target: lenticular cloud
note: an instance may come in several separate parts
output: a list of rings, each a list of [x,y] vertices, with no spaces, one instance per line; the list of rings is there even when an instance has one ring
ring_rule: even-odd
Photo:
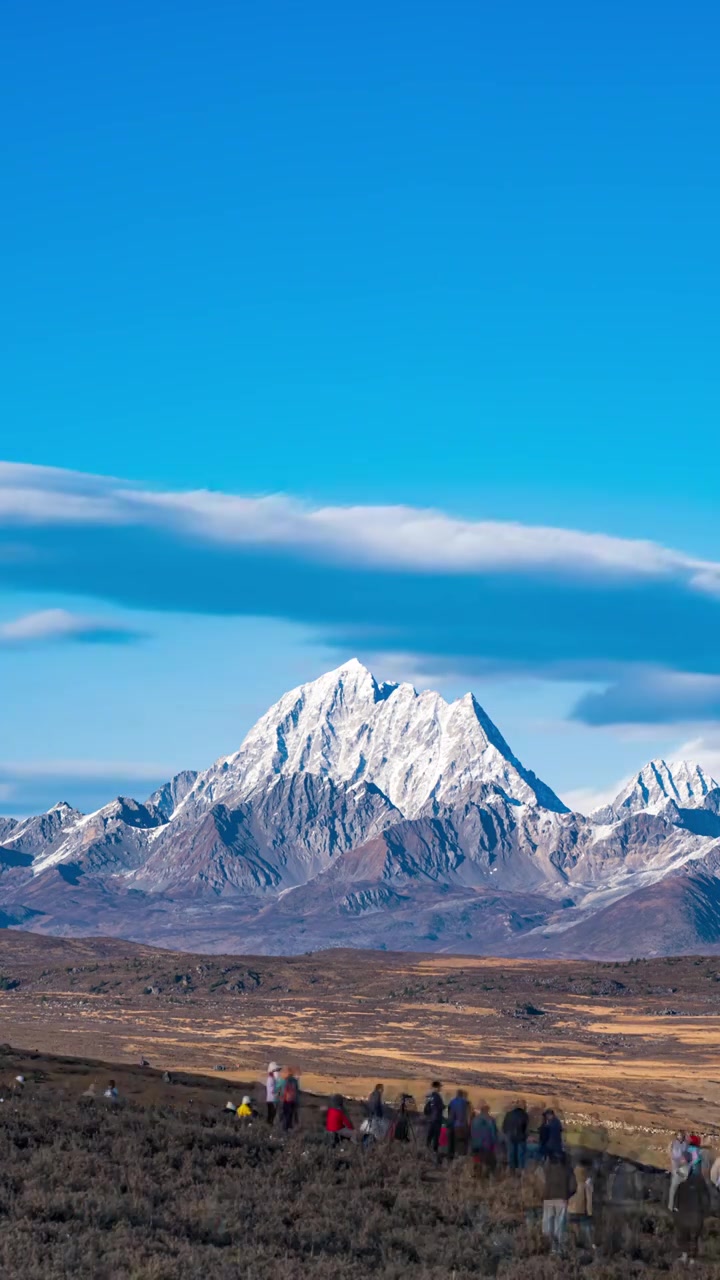
[[[683,576],[697,590],[720,595],[720,565],[690,557],[652,542],[513,522],[460,520],[438,511],[401,506],[312,507],[285,496],[247,497],[210,491],[169,492],[144,489],[110,478],[52,469],[5,463],[0,465],[0,521],[7,526],[95,525],[161,528],[178,537],[221,545],[297,549],[336,561],[382,568],[452,572],[532,570],[588,575],[644,577]]]
[[[509,522],[458,519],[439,511],[400,506],[313,506],[284,495],[257,497],[204,491],[174,492],[149,489],[121,480],[53,469],[0,464],[0,582],[17,589],[60,592],[144,610],[267,616],[309,625],[323,641],[351,651],[411,654],[431,669],[504,670],[553,678],[613,682],[613,694],[602,703],[584,703],[577,713],[597,724],[625,717],[635,669],[720,676],[720,566],[649,541]],[[699,685],[665,682],[673,703],[672,719],[682,718],[684,689],[697,714]]]

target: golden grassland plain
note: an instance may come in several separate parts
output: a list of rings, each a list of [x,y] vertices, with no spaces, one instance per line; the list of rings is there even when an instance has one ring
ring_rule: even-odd
[[[447,1090],[461,1083],[499,1108],[520,1092],[533,1104],[554,1103],[575,1126],[606,1132],[613,1147],[647,1157],[664,1154],[670,1132],[679,1124],[701,1129],[712,1141],[720,1126],[720,959],[703,957],[618,963],[518,961],[348,951],[323,952],[297,957],[208,956],[173,953],[117,941],[54,939],[7,931],[0,935],[0,1039],[18,1046],[115,1062],[137,1062],[140,1053],[162,1069],[204,1072],[222,1066],[227,1081],[262,1077],[269,1058],[297,1065],[306,1089],[360,1096],[381,1078],[391,1092],[407,1091],[420,1098],[431,1077],[440,1076]]]

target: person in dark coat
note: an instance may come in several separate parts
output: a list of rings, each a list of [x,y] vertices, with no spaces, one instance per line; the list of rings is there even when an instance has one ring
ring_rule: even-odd
[[[675,1196],[675,1209],[674,1218],[677,1244],[682,1252],[681,1261],[685,1262],[697,1258],[699,1241],[703,1233],[705,1220],[711,1206],[710,1192],[702,1170],[701,1162],[699,1158],[693,1164],[686,1179],[678,1185]]]
[[[471,1109],[465,1090],[459,1088],[448,1106],[448,1157],[451,1161],[455,1155],[467,1155],[470,1132]]]
[[[539,1131],[540,1158],[546,1160],[563,1153],[563,1125],[552,1108],[543,1111],[543,1118]]]
[[[508,1165],[511,1171],[520,1171],[524,1169],[526,1162],[528,1127],[528,1115],[524,1100],[519,1099],[514,1106],[506,1114],[503,1121],[502,1130],[507,1149]]]
[[[440,1090],[442,1086],[440,1081],[434,1081],[431,1085],[431,1091],[427,1096],[424,1108],[424,1115],[427,1120],[426,1146],[434,1151],[437,1158],[441,1131],[443,1124],[444,1104]]]
[[[560,1252],[564,1246],[567,1230],[568,1202],[577,1190],[577,1182],[573,1171],[564,1153],[560,1152],[549,1155],[545,1168],[542,1232],[550,1241],[552,1252]]]
[[[383,1102],[384,1086],[382,1083],[377,1083],[367,1099],[366,1107],[367,1115],[370,1119],[382,1119],[384,1115],[384,1106]]]
[[[413,1101],[411,1096],[403,1093],[400,1098],[400,1103],[398,1112],[390,1128],[389,1136],[391,1141],[409,1142],[414,1137],[414,1133],[408,1112],[408,1103]]]

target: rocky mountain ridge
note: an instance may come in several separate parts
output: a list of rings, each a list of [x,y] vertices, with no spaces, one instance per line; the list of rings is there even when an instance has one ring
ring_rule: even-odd
[[[720,787],[698,765],[651,761],[612,803],[588,816],[570,812],[549,787],[522,765],[472,694],[448,704],[439,694],[379,682],[354,660],[281,698],[250,731],[238,751],[199,773],[185,770],[143,802],[121,796],[89,816],[62,804],[23,822],[0,819],[0,907],[4,922],[51,933],[100,934],[211,951],[289,952],[340,945],[507,954],[617,954],[639,937],[648,954],[673,951],[673,936],[703,947],[720,945],[717,890],[720,886]],[[642,911],[642,930],[630,929],[624,942],[617,920],[631,920],[633,910]]]

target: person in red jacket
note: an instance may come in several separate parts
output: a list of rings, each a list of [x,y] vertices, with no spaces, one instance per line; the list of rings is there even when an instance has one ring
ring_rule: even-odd
[[[343,1107],[343,1098],[335,1094],[331,1099],[327,1110],[325,1127],[328,1134],[334,1135],[335,1145],[342,1138],[353,1140],[356,1136],[354,1126],[345,1113]]]

